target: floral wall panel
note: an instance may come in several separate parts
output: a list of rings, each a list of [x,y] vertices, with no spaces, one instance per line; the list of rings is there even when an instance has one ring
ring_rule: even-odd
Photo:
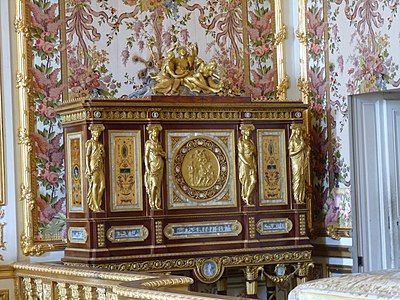
[[[242,1],[190,1],[186,0],[172,1],[127,0],[123,1],[78,1],[70,0],[66,2],[68,54],[68,83],[71,97],[89,96],[96,97],[119,97],[128,96],[134,91],[146,87],[150,80],[149,75],[158,72],[162,59],[165,55],[166,51],[175,45],[190,47],[190,42],[197,42],[199,46],[199,56],[207,61],[214,58],[220,66],[225,66],[224,71],[237,87],[243,88],[243,48]]]
[[[275,28],[275,15],[273,1],[248,1],[248,24],[247,29],[249,40],[248,50],[250,58],[250,84],[245,87],[251,92],[253,97],[259,97],[263,96],[268,98],[272,98],[277,84],[276,71],[276,62],[274,58],[274,35],[276,31]]]
[[[149,94],[150,75],[158,72],[167,50],[176,45],[190,48],[190,42],[199,43],[199,56],[206,61],[214,58],[221,67],[219,71],[231,80],[234,88],[245,89],[256,97],[273,95],[277,80],[274,62],[275,10],[272,1],[262,1],[258,0],[244,1],[240,0],[222,1],[207,0],[199,1],[181,0],[177,1],[165,0],[156,1],[140,0],[108,1],[104,0],[94,1],[87,0],[83,1],[70,0],[66,2],[66,27],[68,47],[68,81],[70,97],[136,97]]]
[[[31,78],[31,91],[29,99],[29,108],[34,117],[30,132],[30,136],[34,146],[32,160],[35,166],[32,172],[33,185],[32,190],[36,196],[36,210],[32,212],[37,218],[37,225],[34,229],[34,240],[39,241],[61,241],[65,236],[64,230],[65,218],[65,193],[64,170],[64,147],[60,119],[55,110],[56,106],[60,103],[64,87],[61,83],[61,77],[60,52],[62,47],[59,32],[61,25],[58,2],[53,0],[34,0],[27,4],[31,18],[29,29],[30,37],[28,44],[32,54],[32,64],[28,66],[28,73]]]
[[[313,123],[312,130],[314,166],[314,191],[316,198],[314,216],[315,220],[323,226],[333,224],[340,227],[351,227],[351,209],[349,187],[349,137],[347,99],[347,95],[396,88],[400,84],[398,60],[396,60],[396,50],[399,46],[398,36],[400,31],[393,25],[400,20],[397,14],[399,1],[330,0],[320,2],[308,1],[308,17],[310,78],[312,91],[311,106]]]
[[[16,87],[18,91],[20,116],[20,127],[18,131],[18,141],[21,146],[21,153],[22,167],[20,171],[22,182],[20,188],[23,205],[23,214],[24,226],[20,241],[22,250],[25,255],[40,255],[45,251],[56,249],[61,249],[65,239],[65,197],[64,162],[64,145],[60,119],[56,112],[56,107],[61,102],[62,94],[65,88],[61,81],[61,52],[63,48],[60,36],[61,21],[59,11],[60,7],[58,1],[50,0],[33,0],[29,1],[19,0],[16,4],[16,16],[14,24],[17,35],[17,62]]]

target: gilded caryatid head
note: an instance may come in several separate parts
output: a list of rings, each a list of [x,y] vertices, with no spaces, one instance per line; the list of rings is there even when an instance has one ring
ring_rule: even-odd
[[[157,139],[158,133],[162,130],[162,126],[159,124],[148,124],[146,128],[151,139],[152,137],[153,141],[155,139]]]
[[[251,132],[255,130],[255,126],[252,124],[241,124],[240,128],[241,132],[241,134],[244,136],[248,136],[246,137],[250,136]]]
[[[291,128],[293,136],[294,135],[302,135],[305,127],[304,124],[292,124],[290,128]]]
[[[90,132],[91,130],[92,138],[93,136],[96,140],[101,134],[101,132],[105,130],[105,126],[102,124],[91,124],[89,127]]]

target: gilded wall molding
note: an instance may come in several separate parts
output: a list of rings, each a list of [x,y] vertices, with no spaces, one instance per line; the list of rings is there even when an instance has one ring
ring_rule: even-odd
[[[62,248],[61,244],[57,245],[53,242],[40,242],[35,240],[35,233],[37,230],[37,221],[36,202],[37,183],[33,174],[33,163],[34,159],[33,146],[33,142],[31,138],[31,134],[34,127],[34,114],[31,110],[31,89],[32,81],[28,71],[30,66],[33,64],[33,59],[30,30],[30,13],[28,7],[28,1],[24,0],[17,0],[16,7],[16,18],[14,24],[17,35],[17,62],[16,87],[18,91],[18,95],[20,111],[19,115],[20,123],[18,134],[22,164],[21,191],[20,198],[23,204],[23,221],[24,219],[23,231],[20,238],[20,246],[23,254],[29,256],[38,256],[43,254],[44,252]]]
[[[6,204],[5,181],[5,162],[4,135],[4,130],[3,132],[4,125],[3,106],[3,102],[2,93],[0,93],[0,206]],[[3,78],[2,74],[1,69],[2,66],[0,61],[0,78]],[[0,89],[2,92],[2,86],[0,82]],[[2,44],[0,40],[0,42],[0,47]],[[3,229],[0,230],[3,231]],[[1,54],[1,49],[0,52]]]
[[[9,300],[9,290],[7,289],[1,289],[0,292],[0,299],[3,300]]]
[[[284,25],[283,10],[282,0],[274,0],[275,12],[275,24],[276,32],[275,36],[276,58],[277,80],[278,84],[276,88],[276,97],[277,101],[287,101],[287,90],[289,86],[289,79],[286,74],[285,53],[284,49],[285,47],[284,42],[286,38],[286,26]]]

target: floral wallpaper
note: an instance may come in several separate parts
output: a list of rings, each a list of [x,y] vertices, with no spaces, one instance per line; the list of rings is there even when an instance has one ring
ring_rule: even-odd
[[[274,56],[274,0],[248,0],[243,11],[243,0],[122,0],[118,1],[102,0],[66,0],[59,3],[55,0],[29,0],[28,5],[32,19],[30,30],[33,62],[30,72],[32,79],[32,102],[31,109],[35,116],[34,133],[36,170],[34,174],[38,184],[37,203],[38,230],[36,239],[62,238],[65,215],[64,150],[60,121],[55,111],[65,87],[69,90],[69,97],[137,97],[149,91],[150,74],[156,73],[167,50],[177,44],[187,46],[194,40],[199,43],[199,56],[205,60],[216,59],[221,70],[239,88],[256,97],[273,98],[276,84],[276,62]],[[400,86],[399,65],[394,54],[399,45],[399,30],[395,25],[400,18],[397,14],[400,0],[316,0],[307,2],[306,17],[307,24],[308,74],[311,93],[310,104],[312,119],[311,135],[314,205],[314,221],[322,227],[333,224],[342,227],[351,227],[351,215],[350,194],[347,95],[394,88]],[[61,84],[60,51],[65,51],[68,59],[67,87]],[[59,5],[65,5],[66,45],[60,42],[60,28]]]
[[[31,86],[31,103],[30,108],[34,117],[34,129],[31,135],[34,145],[34,156],[35,168],[32,173],[37,182],[36,204],[37,210],[33,213],[37,214],[38,225],[35,229],[35,240],[41,241],[52,240],[56,241],[65,238],[65,193],[64,170],[64,151],[62,130],[59,117],[54,109],[61,101],[62,93],[65,87],[61,83],[61,73],[60,56],[63,46],[60,40],[60,30],[61,24],[58,3],[50,0],[34,0],[27,4],[31,12],[30,41],[33,60],[29,73],[32,81]]]
[[[396,0],[333,0],[325,1],[308,1],[307,14],[309,56],[310,68],[309,74],[312,92],[311,107],[313,124],[312,129],[314,179],[313,188],[316,197],[314,205],[314,220],[323,226],[335,224],[340,227],[351,227],[351,209],[349,167],[349,137],[347,96],[353,94],[377,91],[395,88],[400,85],[399,67],[394,54],[399,45],[399,30],[393,27],[394,22],[398,19],[397,12],[400,2]]]

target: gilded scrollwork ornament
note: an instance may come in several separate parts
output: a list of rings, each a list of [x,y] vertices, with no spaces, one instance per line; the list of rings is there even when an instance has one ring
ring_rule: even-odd
[[[286,92],[289,86],[289,77],[285,74],[283,78],[279,83],[276,88],[276,97],[278,101],[286,101]]]
[[[21,192],[20,201],[25,202],[25,203],[31,212],[35,207],[35,202],[34,195],[31,189],[28,187],[22,184],[20,188]]]
[[[307,44],[307,33],[299,30],[296,31],[296,36],[300,43],[305,44]]]
[[[16,16],[14,23],[14,25],[16,33],[21,33],[25,38],[29,38],[30,36],[29,28],[21,18],[17,17]]]
[[[29,76],[24,76],[23,74],[18,72],[16,75],[16,83],[17,81],[16,88],[20,89],[18,88],[24,89],[27,94],[30,94],[31,90],[31,85],[32,81]]]
[[[25,256],[38,256],[42,255],[46,251],[48,251],[54,249],[54,246],[51,244],[47,245],[37,244],[34,243],[33,238],[25,234],[22,234],[20,238],[20,243],[22,251]]]
[[[166,154],[163,149],[161,144],[158,139],[159,132],[162,130],[162,126],[159,124],[149,124],[146,129],[147,129],[149,135],[149,139],[145,142],[145,155],[144,159],[145,165],[145,184],[146,192],[148,196],[150,208],[153,209],[161,209],[161,188],[164,170],[164,161]]]
[[[27,148],[27,152],[30,153],[31,153],[33,149],[33,145],[32,140],[26,128],[19,128],[18,133],[18,143],[21,145],[25,145]]]
[[[243,134],[239,137],[237,148],[238,148],[239,166],[239,180],[241,184],[241,195],[242,199],[246,205],[253,205],[252,201],[252,197],[257,180],[257,165],[255,157],[256,152],[256,148],[253,141],[250,138],[251,133],[255,128],[253,124],[243,124],[240,126],[241,134]]]
[[[105,181],[105,168],[104,164],[105,156],[105,152],[104,145],[99,141],[99,137],[105,128],[103,124],[92,124],[89,128],[92,135],[91,139],[86,142],[86,176],[88,180],[89,184],[87,198],[88,205],[91,210],[95,212],[101,212],[103,211],[101,207],[102,203],[102,199],[106,184]]]
[[[310,150],[310,146],[304,130],[305,126],[302,124],[293,124],[291,127],[292,132],[289,141],[289,154],[291,161],[292,180],[292,184],[293,196],[296,203],[301,204],[305,203],[306,196],[307,178],[308,171]]]
[[[284,25],[283,24],[279,31],[275,34],[275,38],[274,45],[278,45],[282,43],[286,38],[287,34],[287,27]]]
[[[303,78],[299,78],[298,80],[298,84],[297,85],[301,93],[302,93],[306,96],[309,97],[311,93],[310,84],[307,80]]]

